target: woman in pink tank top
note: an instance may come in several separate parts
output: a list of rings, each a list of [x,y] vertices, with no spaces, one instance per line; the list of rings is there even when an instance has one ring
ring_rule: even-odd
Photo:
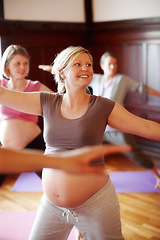
[[[3,147],[10,148],[18,150],[25,148],[32,148],[44,150],[44,144],[43,139],[40,128],[37,123],[39,118],[37,116],[20,112],[8,107],[0,105],[0,142]],[[13,90],[25,92],[42,91],[51,91],[49,88],[42,84],[38,81],[31,81],[26,78],[29,72],[29,55],[25,48],[18,45],[10,45],[4,52],[1,61],[1,73],[4,78],[0,80],[0,86]]]

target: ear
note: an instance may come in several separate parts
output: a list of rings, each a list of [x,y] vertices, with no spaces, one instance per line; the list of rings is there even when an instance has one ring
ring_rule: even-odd
[[[9,64],[7,63],[5,63],[5,67],[8,71],[9,69]]]
[[[104,64],[100,64],[101,69],[103,70],[103,68]]]
[[[61,71],[60,69],[59,73],[62,78],[65,79],[65,75],[62,69]]]

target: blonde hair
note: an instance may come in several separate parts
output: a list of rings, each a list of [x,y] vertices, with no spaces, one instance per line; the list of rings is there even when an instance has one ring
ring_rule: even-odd
[[[71,46],[63,50],[58,54],[57,55],[53,63],[52,69],[51,73],[55,75],[54,76],[55,81],[58,85],[58,93],[62,94],[65,93],[66,89],[65,86],[65,82],[61,75],[60,76],[60,71],[65,69],[68,65],[72,63],[77,56],[82,53],[87,53],[93,63],[93,61],[92,57],[88,50],[80,46]]]
[[[0,71],[3,76],[8,79],[10,78],[10,74],[7,68],[6,69],[6,64],[9,64],[12,59],[15,55],[21,55],[25,57],[26,57],[29,61],[30,57],[27,51],[27,50],[19,45],[9,45],[11,46],[7,47],[3,54],[2,58],[1,59],[0,67]]]

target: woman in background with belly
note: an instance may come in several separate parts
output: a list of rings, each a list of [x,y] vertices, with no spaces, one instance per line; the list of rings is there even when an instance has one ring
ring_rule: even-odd
[[[38,116],[33,115],[24,113],[13,109],[6,106],[0,105],[0,142],[3,147],[15,149],[20,150],[24,148],[28,148],[44,150],[45,149],[43,138],[40,127],[38,125]],[[10,45],[4,52],[1,61],[1,73],[4,78],[0,79],[0,86],[13,90],[25,92],[47,91],[51,92],[51,90],[43,84],[38,81],[33,81],[26,78],[29,72],[29,55],[25,48],[18,45]]]

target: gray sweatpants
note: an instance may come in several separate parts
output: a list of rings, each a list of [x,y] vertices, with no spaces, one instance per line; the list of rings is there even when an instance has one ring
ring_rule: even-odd
[[[41,200],[40,206],[38,210],[34,224],[30,235],[29,240],[67,240],[71,230],[72,230],[73,226],[76,226],[84,237],[88,240],[120,240],[124,239],[121,232],[120,209],[118,199],[113,184],[109,178],[108,183],[98,192],[81,205],[73,209],[64,208],[58,207],[49,202],[47,198],[44,194]]]

